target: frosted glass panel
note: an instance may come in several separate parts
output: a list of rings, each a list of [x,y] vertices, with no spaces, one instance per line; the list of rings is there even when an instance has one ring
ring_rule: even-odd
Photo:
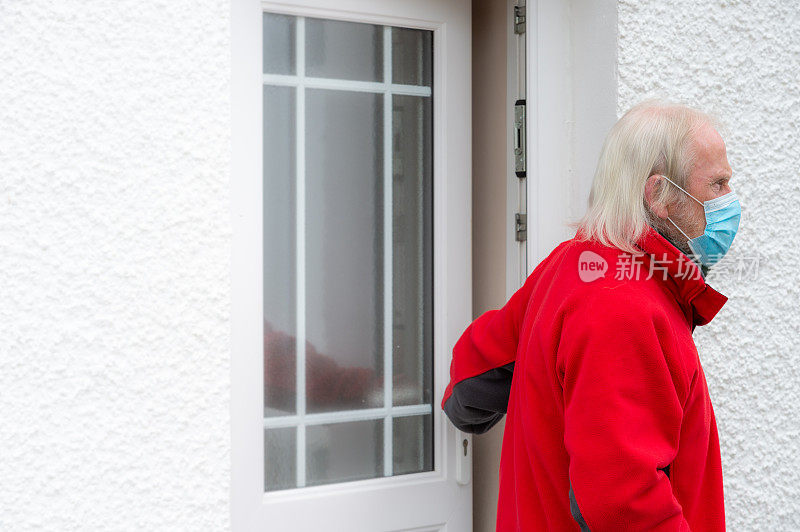
[[[396,406],[431,402],[433,394],[432,291],[432,260],[433,256],[432,205],[433,194],[432,163],[431,99],[426,97],[393,95],[393,226],[393,301],[393,378],[395,382],[393,389],[393,401]]]
[[[395,475],[433,470],[433,454],[429,451],[432,445],[433,424],[432,417],[429,413],[428,415],[399,417],[394,419],[393,441],[393,458],[394,466],[393,471]]]
[[[432,82],[432,64],[433,60],[432,49],[432,32],[424,30],[405,28],[392,28],[392,83],[430,86]]]
[[[262,20],[263,42],[263,73],[294,74],[296,69],[295,48],[295,17],[280,14],[264,13]]]
[[[365,81],[380,81],[383,76],[383,27],[369,24],[311,18],[306,18],[306,75],[310,76]]]
[[[369,392],[382,391],[383,331],[383,187],[383,113],[381,96],[373,93],[326,90],[308,90],[306,108],[306,143],[311,149],[306,152],[306,331],[310,347],[307,357],[307,412],[317,412],[338,409],[367,408]]]
[[[267,409],[265,415],[281,415],[296,412],[296,328],[297,324],[296,283],[296,219],[295,116],[295,93],[291,88],[266,85],[263,91],[264,125],[263,145],[264,161],[263,211],[264,303],[264,357],[265,373],[264,402]]]
[[[433,470],[433,345],[433,141],[432,32],[315,18],[265,15],[263,236],[264,241],[264,467],[266,491],[413,473]],[[310,80],[293,74],[297,63],[305,64]],[[416,85],[411,88],[379,83],[390,73],[395,84]],[[392,63],[383,65],[385,51]],[[295,36],[306,36],[295,46]]]
[[[324,484],[349,480],[357,480],[381,476],[383,465],[383,422],[379,420],[338,423],[307,427],[307,463],[308,485]]]
[[[297,487],[296,480],[296,429],[292,427],[265,430],[265,491],[293,488]]]

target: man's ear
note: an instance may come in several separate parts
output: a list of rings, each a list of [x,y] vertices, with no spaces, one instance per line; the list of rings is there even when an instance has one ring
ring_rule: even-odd
[[[660,218],[666,219],[668,215],[667,205],[657,204],[655,201],[661,186],[663,186],[663,177],[657,173],[649,176],[645,184],[644,197],[646,203],[653,213]]]

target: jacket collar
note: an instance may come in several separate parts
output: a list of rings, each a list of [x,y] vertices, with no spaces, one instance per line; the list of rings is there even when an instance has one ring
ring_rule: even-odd
[[[644,261],[653,261],[653,270],[665,272],[661,276],[675,296],[686,314],[692,326],[692,330],[698,325],[704,325],[710,322],[726,302],[728,298],[707,284],[697,264],[648,224],[645,232],[635,245],[645,253]]]

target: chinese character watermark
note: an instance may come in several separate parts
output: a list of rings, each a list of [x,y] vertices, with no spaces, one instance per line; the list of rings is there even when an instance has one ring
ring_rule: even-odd
[[[620,251],[613,266],[615,280],[648,280],[654,278],[665,280],[670,277],[690,280],[703,278],[701,268],[697,262],[683,253],[671,256],[666,253],[658,255],[644,252],[636,255]],[[729,256],[724,260],[719,260],[707,270],[706,275],[729,278],[739,281],[757,279],[761,258],[757,256]],[[580,279],[584,282],[591,282],[604,277],[609,270],[609,260],[594,252],[586,250],[580,254],[578,262],[578,271]],[[709,257],[713,260],[719,257]]]

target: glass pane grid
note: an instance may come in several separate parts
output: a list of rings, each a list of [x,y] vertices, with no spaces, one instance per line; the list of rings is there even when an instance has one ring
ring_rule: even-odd
[[[265,405],[265,490],[271,490],[422,471],[432,469],[432,408],[429,389],[398,406],[394,388],[393,331],[405,328],[395,322],[393,248],[402,237],[394,239],[393,230],[399,217],[393,211],[393,194],[397,172],[393,141],[396,137],[393,107],[395,95],[430,97],[432,55],[420,51],[426,39],[429,53],[432,32],[298,17],[285,17],[267,21],[271,14],[265,13],[264,31],[274,30],[280,45],[268,53],[265,37],[264,86],[289,87],[294,93],[294,158],[296,201],[294,210],[296,239],[295,266],[297,272],[307,272],[307,207],[306,145],[308,122],[307,105],[313,89],[353,92],[373,92],[382,99],[382,249],[383,283],[382,336],[383,404],[381,408],[346,409],[310,412],[307,397],[308,362],[316,355],[307,340],[307,280],[304,274],[295,275],[296,331],[295,392],[294,413]],[[371,62],[381,79],[358,67],[348,68],[344,59],[337,59],[343,66],[338,71],[319,58],[327,53],[324,39],[306,39],[309,28],[318,33],[335,26],[357,29],[381,49]],[[431,364],[423,345],[429,338],[417,333],[414,346],[407,350],[421,357],[413,369],[422,383],[425,364]],[[424,58],[418,65],[398,63],[394,43],[417,47],[417,55]],[[335,450],[341,455],[332,461],[329,432],[351,443],[347,453],[341,445]],[[415,321],[412,331],[428,331],[430,324],[423,312],[409,317]],[[421,207],[410,217],[425,220],[418,232],[430,229],[429,210]],[[280,446],[275,442],[284,442],[282,448],[296,449],[295,457],[269,455]],[[416,253],[433,255],[425,247],[424,234],[415,236]],[[416,277],[417,291],[424,291],[423,282],[430,280],[428,273]],[[405,438],[401,447],[395,444],[401,433]],[[393,83],[393,74],[407,83]],[[419,154],[430,147],[422,145],[420,135]],[[419,258],[419,270],[424,271],[423,259]],[[425,303],[430,304],[430,293],[425,293]],[[421,114],[416,126],[424,127]],[[417,175],[422,175],[424,169],[416,168]],[[365,437],[351,439],[357,433]],[[360,445],[360,452],[351,452]],[[292,474],[295,486],[290,486]]]
[[[400,417],[431,414],[432,408],[431,404],[417,404],[415,405],[394,406],[387,408],[326,412],[327,413],[306,414],[302,416],[292,415],[265,417],[264,426],[268,429],[296,426],[301,423],[308,425],[335,423],[373,419],[381,419],[389,416]]]
[[[393,250],[392,189],[392,111],[392,94],[388,89],[383,96],[384,108],[383,127],[383,139],[384,219],[383,249],[384,283],[384,321],[383,325],[384,335],[383,355],[384,389],[384,402],[387,412],[383,422],[384,464],[383,476],[391,476],[393,472],[392,448],[393,440],[392,404],[393,367],[392,360],[393,330],[393,269],[392,258]],[[383,72],[384,82],[389,88],[392,80],[391,60],[392,28],[385,25],[383,35]]]

